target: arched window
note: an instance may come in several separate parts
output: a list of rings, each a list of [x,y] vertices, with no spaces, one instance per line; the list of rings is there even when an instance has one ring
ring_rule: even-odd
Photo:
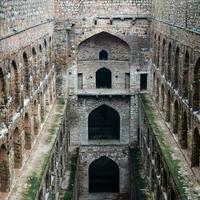
[[[29,65],[28,58],[26,53],[24,51],[23,55],[24,65],[25,76],[24,80],[25,92],[26,97],[29,97],[30,93],[30,80]]]
[[[179,123],[179,108],[177,100],[176,100],[174,104],[174,117],[173,122],[174,120],[173,128],[173,132],[174,134],[178,134],[179,127],[178,129]]]
[[[184,98],[188,98],[189,86],[189,55],[188,50],[185,55],[184,65],[183,72],[183,96]]]
[[[12,80],[12,84],[13,92],[14,96],[13,96],[15,108],[17,109],[20,103],[20,93],[19,84],[19,80],[17,66],[15,62],[16,61],[12,61],[11,74]]]
[[[200,58],[199,58],[194,68],[194,72],[193,87],[193,109],[195,110],[199,110],[200,108]]]
[[[4,76],[2,68],[0,68],[0,105],[5,105],[6,101],[6,86],[4,78]]]
[[[105,105],[103,105],[93,110],[89,115],[88,119],[88,123],[89,139],[119,139],[120,135],[120,117],[117,111],[110,107]]]
[[[26,150],[30,150],[31,148],[31,127],[30,120],[27,112],[25,115],[24,123],[25,125],[25,148]]]
[[[99,56],[99,60],[108,60],[108,52],[104,50],[102,50],[101,52],[100,50]]]
[[[180,136],[179,140],[180,138],[180,144],[182,149],[186,149],[188,145],[188,137],[187,139],[188,135],[188,127],[187,123],[188,124],[187,118],[187,114],[185,111],[183,116],[182,123],[182,128]]]
[[[179,85],[179,58],[180,54],[179,56],[180,52],[179,47],[176,48],[175,58],[175,62],[174,75],[174,88],[178,89]]]
[[[13,147],[14,145],[14,168],[21,168],[22,166],[22,139],[18,128],[15,128],[14,133],[14,139],[13,143],[14,141]]]
[[[5,146],[3,145],[1,146],[0,147],[0,192],[7,192],[9,191],[10,181],[10,176],[9,165],[9,161],[7,151]]]
[[[91,163],[89,167],[89,191],[90,193],[97,192],[113,192],[118,193],[119,191],[119,166],[112,160],[107,157],[103,156]]]
[[[192,159],[191,163],[192,167],[199,167],[200,165],[200,137],[198,128],[195,128],[193,134],[193,138],[192,153]]]
[[[172,46],[170,41],[168,48],[168,61],[167,72],[166,77],[168,81],[171,81],[171,73],[172,75],[171,66],[172,52]]]
[[[98,70],[97,69],[96,76],[96,88],[111,88],[112,82],[112,74],[110,70],[106,68],[102,68]]]

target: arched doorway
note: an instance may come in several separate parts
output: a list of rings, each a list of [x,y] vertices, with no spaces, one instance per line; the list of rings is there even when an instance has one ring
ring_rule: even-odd
[[[117,111],[110,107],[105,105],[103,105],[95,109],[89,114],[88,121],[89,139],[119,139],[120,135],[120,117]]]
[[[195,110],[199,110],[200,108],[200,58],[199,58],[194,68],[194,72],[193,87],[193,109]]]
[[[191,163],[192,167],[199,167],[200,165],[200,137],[198,128],[195,128],[193,134],[193,139],[192,154],[192,159]]]
[[[97,192],[119,192],[119,166],[112,160],[107,157],[103,156],[91,163],[89,167],[89,191],[90,193]]]
[[[188,145],[188,137],[187,139],[188,135],[188,127],[187,122],[188,124],[187,119],[187,114],[188,113],[184,112],[182,122],[182,130],[180,136],[180,144],[182,149],[186,149]]]
[[[108,52],[104,50],[102,50],[101,52],[100,50],[99,56],[99,60],[108,60]]]
[[[31,127],[30,120],[27,112],[25,115],[24,123],[25,131],[25,148],[26,150],[30,150],[31,148]]]
[[[8,192],[10,183],[9,178],[10,180],[10,176],[9,165],[8,156],[6,148],[3,144],[0,148],[0,192]]]
[[[97,69],[96,76],[96,88],[111,88],[112,82],[112,74],[110,70],[106,68],[102,68],[98,70]]]
[[[174,120],[173,128],[173,132],[174,134],[178,134],[178,132],[179,126],[178,128],[179,124],[179,108],[177,100],[176,100],[174,104],[174,113],[173,122]]]
[[[13,143],[14,147],[14,168],[21,168],[22,166],[22,139],[18,128],[15,128],[14,135],[14,145]]]

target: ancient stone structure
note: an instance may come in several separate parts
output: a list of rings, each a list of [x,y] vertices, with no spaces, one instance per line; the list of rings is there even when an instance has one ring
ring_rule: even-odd
[[[199,172],[200,162],[200,125],[199,120],[200,98],[200,3],[196,0],[185,1],[163,0],[29,0],[8,1],[3,0],[0,3],[0,199],[22,199],[22,195],[31,189],[24,188],[15,189],[20,182],[26,181],[25,177],[31,176],[28,163],[35,159],[35,155],[39,150],[45,142],[44,149],[47,160],[44,164],[38,158],[37,165],[41,167],[41,175],[38,179],[36,184],[31,180],[36,186],[33,190],[33,199],[60,199],[64,190],[70,199],[91,200],[124,199],[153,199],[157,200],[200,199],[200,176]],[[76,163],[72,158],[78,148]],[[140,184],[139,175],[145,180],[145,184]],[[45,140],[46,130],[50,133]],[[70,180],[66,178],[71,170]],[[53,108],[58,104],[59,111]],[[50,120],[55,125],[51,128]],[[59,103],[61,97],[65,100]]]

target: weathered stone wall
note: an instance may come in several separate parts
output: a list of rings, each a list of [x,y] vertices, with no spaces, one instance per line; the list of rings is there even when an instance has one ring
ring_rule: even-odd
[[[58,129],[56,140],[55,138],[54,144],[51,150],[50,155],[48,155],[48,163],[46,163],[46,168],[43,174],[42,180],[40,184],[40,187],[38,191],[36,199],[42,200],[48,197],[48,199],[53,200],[59,199],[59,194],[60,190],[62,187],[63,180],[69,161],[68,151],[69,141],[69,135],[67,123],[67,118],[66,113],[67,111],[65,109],[65,113],[64,113],[61,121],[59,131]]]
[[[54,102],[56,94],[55,87],[55,70],[53,62],[53,42],[52,38],[53,32],[53,24],[48,17],[52,16],[52,12],[49,6],[53,3],[50,1],[1,1],[0,6],[1,10],[0,31],[0,153],[0,192],[9,192],[13,184],[19,175],[36,142],[51,107]]]
[[[129,185],[128,187],[129,181],[128,183],[129,178],[128,161],[128,150],[127,146],[119,145],[112,145],[94,146],[90,145],[92,146],[82,146],[80,150],[79,159],[78,175],[79,187],[79,199],[84,200],[88,199],[95,200],[100,200],[115,199],[120,198],[125,200],[128,199],[128,191]],[[116,162],[119,167],[120,176],[119,181],[120,179],[119,188],[119,194],[106,194],[100,193],[99,195],[95,193],[89,193],[89,181],[88,176],[89,178],[88,170],[91,163],[102,156],[105,156],[111,159],[115,162]]]
[[[199,1],[197,0],[191,0],[187,1],[181,0],[182,1],[170,0],[164,0],[162,1],[158,0],[154,0],[152,4],[152,16],[157,20],[186,29],[190,29],[194,31],[200,32],[200,24],[199,5]]]
[[[185,1],[161,1],[163,2],[154,1],[154,10],[153,12],[154,18],[152,22],[152,44],[153,48],[152,55],[153,60],[152,71],[152,91],[155,99],[158,104],[161,111],[166,120],[169,124],[169,128],[177,139],[181,149],[184,150],[184,154],[188,162],[193,166],[199,166],[200,164],[195,158],[199,156],[195,152],[199,145],[196,141],[199,136],[199,127],[200,129],[199,116],[200,101],[199,94],[200,88],[198,83],[200,78],[199,73],[200,53],[199,14],[197,14],[200,5],[195,1],[183,2]],[[191,168],[195,172],[195,168]]]
[[[52,20],[54,16],[54,1],[52,0],[42,0],[44,1],[36,0],[29,0],[25,1],[21,0],[17,1],[16,0],[12,1],[2,0],[0,3],[0,38],[3,38],[12,35],[16,34],[16,33],[27,29],[28,28],[47,22],[52,21]]]
[[[66,0],[62,1],[60,0],[56,0],[55,5],[56,19],[61,20],[72,18],[78,18],[81,16],[84,21],[85,16],[86,17],[106,16],[110,17],[114,16],[125,15],[150,15],[151,13],[151,0],[130,0],[132,1],[126,0],[120,0],[122,1],[114,0],[100,0],[102,1],[95,0],[91,0],[89,1],[85,0],[81,1],[77,0],[68,1]]]

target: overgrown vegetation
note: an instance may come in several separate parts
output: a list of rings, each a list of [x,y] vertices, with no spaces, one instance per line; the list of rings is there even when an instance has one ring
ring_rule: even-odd
[[[49,160],[49,156],[47,154],[44,158],[41,168],[41,170],[37,172],[34,172],[32,176],[28,177],[27,181],[26,185],[27,183],[27,188],[25,192],[23,194],[23,200],[35,200],[36,196],[40,186],[40,182],[41,184],[43,174],[47,166]]]
[[[141,159],[141,155],[140,151],[138,147],[133,147],[135,148],[131,148],[130,150],[131,172],[133,179],[132,181],[131,179],[131,184],[132,182],[134,186],[132,188],[134,189],[133,194],[134,192],[134,198],[137,199],[149,199],[149,190],[148,185],[146,181],[146,178],[144,174],[144,166]]]
[[[140,97],[141,95],[143,109],[149,124],[155,135],[158,143],[160,147],[162,154],[166,162],[170,172],[173,178],[176,185],[178,191],[182,199],[187,199],[187,195],[185,190],[184,179],[180,173],[180,169],[179,162],[180,162],[177,158],[176,160],[172,158],[173,153],[172,149],[169,148],[166,144],[164,140],[163,134],[161,130],[159,128],[156,122],[155,123],[155,118],[153,109],[148,100],[145,96],[145,94],[141,94]]]
[[[77,163],[79,151],[79,150],[77,147],[76,153],[71,155],[71,161],[70,172],[70,176],[68,188],[64,195],[64,200],[71,200],[73,196],[73,194],[75,183],[77,168]]]

